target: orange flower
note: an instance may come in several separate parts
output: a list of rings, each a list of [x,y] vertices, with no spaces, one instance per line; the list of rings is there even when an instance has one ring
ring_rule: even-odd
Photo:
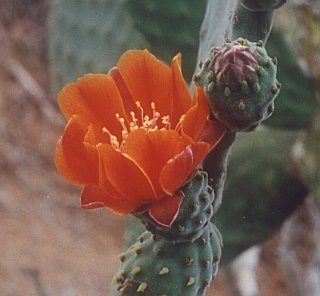
[[[67,85],[60,93],[58,97],[60,107],[68,122],[63,135],[58,143],[55,154],[55,161],[58,171],[72,183],[85,185],[80,198],[82,207],[88,209],[102,207],[107,207],[120,214],[125,214],[147,208],[151,216],[161,224],[170,225],[177,213],[182,199],[176,192],[191,176],[207,154],[219,141],[225,133],[225,128],[220,124],[207,120],[209,109],[202,89],[196,89],[192,99],[181,72],[181,56],[177,55],[172,61],[170,67],[162,63],[147,51],[131,50],[122,55],[116,67],[107,74],[88,74],[75,83]]]

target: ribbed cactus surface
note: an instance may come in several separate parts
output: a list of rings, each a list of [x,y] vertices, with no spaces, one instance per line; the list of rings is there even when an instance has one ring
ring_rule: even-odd
[[[143,233],[127,251],[120,255],[121,265],[113,281],[114,289],[114,295],[135,295],[158,296],[162,295],[173,296],[177,295],[194,296],[204,296],[207,287],[217,272],[221,255],[222,239],[218,230],[210,221],[213,212],[212,203],[214,198],[212,189],[208,184],[208,177],[205,172],[199,171],[190,182],[181,189],[184,196],[178,216],[171,227],[165,227],[152,220],[151,216],[143,215],[139,217],[146,225],[149,230]]]

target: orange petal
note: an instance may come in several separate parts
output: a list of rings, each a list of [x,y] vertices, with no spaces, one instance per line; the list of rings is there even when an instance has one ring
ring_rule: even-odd
[[[74,115],[69,121],[62,136],[57,145],[54,158],[56,166],[61,175],[68,179],[70,182],[78,184],[98,184],[98,154],[95,146],[84,141],[88,127],[85,122],[80,116]]]
[[[110,75],[113,79],[115,83],[116,84],[122,99],[126,113],[127,117],[131,118],[130,112],[132,111],[136,113],[134,114],[139,114],[140,110],[138,110],[135,103],[138,99],[134,100],[134,99],[130,93],[117,67],[113,67],[109,72]]]
[[[189,140],[180,136],[175,130],[158,130],[151,132],[147,132],[143,129],[138,129],[138,130],[131,132],[128,137],[123,148],[123,152],[130,156],[143,170],[149,177],[158,197],[164,194],[163,190],[160,185],[159,180],[160,173],[163,167],[167,162],[169,160],[181,152],[186,146],[190,144]]]
[[[165,192],[169,195],[173,195],[177,190],[183,186],[195,170],[205,157],[210,147],[210,145],[206,143],[193,143],[185,148],[184,150],[173,158],[169,160],[163,168],[161,172],[159,180],[162,187]]]
[[[182,124],[182,129],[183,133],[187,135],[193,139],[195,141],[198,139],[206,123],[209,112],[209,108],[206,97],[205,96],[202,90],[203,89],[198,88],[195,92],[194,97],[196,104],[191,108],[189,110],[186,114],[185,118]]]
[[[160,116],[171,115],[173,97],[172,96],[172,73],[171,68],[156,58],[146,50],[130,50],[122,55],[117,65],[122,78],[135,101],[140,101],[144,110],[144,114],[151,116],[152,115],[151,106],[150,107],[151,102],[155,102],[157,111],[162,115]]]
[[[108,196],[96,186],[85,186],[81,194],[81,207],[85,209],[93,209],[102,207],[106,207],[110,209],[114,212],[118,214],[123,215],[127,214],[133,211],[138,207],[139,207],[139,203],[131,201],[125,200],[118,200]]]
[[[217,121],[215,121],[207,120],[206,124],[201,133],[199,136],[198,141],[202,142],[206,142],[210,144],[210,149],[212,149],[218,144],[225,134],[227,130],[225,126],[221,123]]]
[[[173,76],[173,111],[171,121],[172,126],[176,126],[182,114],[185,114],[190,107],[191,103],[191,98],[188,87],[183,77],[181,69],[181,54],[177,54],[172,60],[171,65]]]
[[[124,153],[117,151],[108,144],[101,144],[96,148],[98,148],[99,156],[105,168],[105,176],[108,181],[115,189],[127,199],[133,201],[151,201],[156,199],[156,195],[153,188],[148,176],[134,160]]]
[[[178,195],[174,196],[169,196],[162,199],[156,202],[152,203],[148,211],[151,218],[161,225],[165,226],[166,227],[170,227],[177,217],[178,216],[180,207],[183,199],[183,195]]]
[[[112,134],[121,137],[122,128],[116,119],[115,114],[119,113],[121,117],[125,117],[124,107],[117,87],[111,76],[106,74],[89,74],[79,79],[76,83],[67,85],[58,95],[58,99],[61,110],[67,119],[76,114],[80,115],[93,125],[98,130],[105,126]]]

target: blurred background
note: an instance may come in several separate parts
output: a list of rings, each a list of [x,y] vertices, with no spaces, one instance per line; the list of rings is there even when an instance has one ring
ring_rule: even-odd
[[[109,295],[111,279],[118,266],[118,255],[123,248],[126,220],[104,209],[84,212],[79,206],[80,188],[68,184],[56,172],[52,159],[57,139],[62,134],[65,122],[57,106],[56,93],[65,84],[88,72],[107,72],[127,48],[146,48],[167,62],[178,52],[182,52],[185,77],[190,80],[196,64],[199,32],[207,1],[170,0],[1,0],[0,9],[0,238],[0,295],[10,296],[31,295],[40,296],[63,295]],[[320,296],[320,103],[320,2],[292,0],[278,11],[274,28],[267,45],[269,52],[279,59],[279,79],[283,86],[280,96],[276,99],[276,112],[256,133],[240,134],[234,148],[222,206],[215,220],[224,237],[223,263],[217,277],[209,290],[207,295],[230,296]],[[142,229],[130,220],[131,231]]]

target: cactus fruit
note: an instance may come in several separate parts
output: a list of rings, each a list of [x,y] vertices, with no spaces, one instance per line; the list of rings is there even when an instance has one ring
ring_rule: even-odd
[[[216,118],[222,122],[232,131],[253,131],[264,120],[272,114],[274,109],[274,100],[278,94],[280,89],[280,85],[276,79],[277,63],[276,58],[270,58],[263,46],[263,41],[255,43],[239,38],[232,42],[226,42],[222,47],[216,47],[211,50],[211,57],[203,64],[199,74],[195,76],[195,81],[204,88],[213,113]]]
[[[208,174],[200,170],[181,190],[184,196],[178,216],[171,227],[162,226],[153,221],[151,217],[145,214],[138,216],[144,223],[148,230],[141,235],[136,242],[124,253],[120,255],[121,266],[113,281],[114,287],[114,295],[137,295],[154,296],[163,295],[172,296],[176,295],[197,296],[204,295],[207,287],[217,272],[221,255],[222,239],[218,230],[210,220],[213,212],[212,204],[214,197],[212,189],[208,184]]]
[[[263,0],[241,0],[242,5],[247,9],[249,10],[256,11],[263,11],[276,9],[283,5],[287,0]]]

